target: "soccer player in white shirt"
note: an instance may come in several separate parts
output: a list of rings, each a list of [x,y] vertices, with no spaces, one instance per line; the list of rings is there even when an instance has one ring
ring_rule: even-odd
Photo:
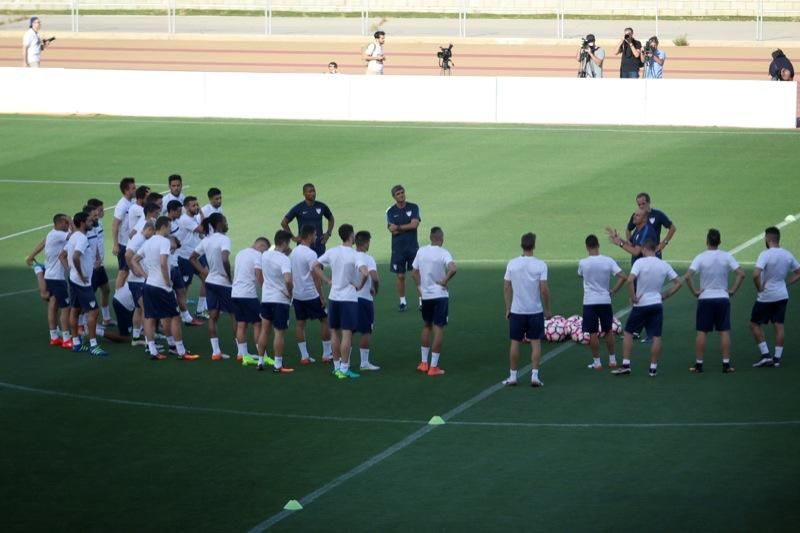
[[[248,324],[253,324],[254,340],[256,344],[260,335],[261,319],[259,315],[260,305],[258,294],[258,288],[263,282],[261,259],[262,255],[270,246],[269,239],[259,236],[251,246],[240,251],[236,255],[234,261],[234,275],[231,294],[232,300],[233,313],[236,323],[237,358],[245,367],[249,364],[257,364],[257,359],[249,355],[247,336]]]
[[[293,294],[292,305],[295,313],[296,323],[295,334],[301,356],[301,364],[310,364],[316,361],[309,355],[305,334],[305,325],[307,320],[320,320],[320,336],[323,348],[322,363],[328,363],[333,361],[330,330],[328,324],[328,318],[325,308],[325,297],[321,291],[321,280],[312,274],[312,267],[317,259],[317,255],[311,247],[316,241],[316,228],[312,225],[304,225],[300,230],[300,243],[295,247],[290,256],[293,285]]]
[[[257,342],[258,356],[258,370],[265,370],[265,359],[269,365],[273,365],[273,373],[290,373],[294,370],[283,366],[283,358],[285,343],[285,333],[288,328],[289,311],[293,290],[293,279],[290,260],[287,255],[292,237],[290,232],[283,230],[278,230],[274,237],[274,249],[265,251],[261,256],[261,269],[263,280],[260,311],[261,321],[260,335]],[[270,359],[267,355],[267,348],[270,332],[274,327],[273,349],[274,359]],[[306,351],[305,363],[301,359],[301,364],[307,364],[311,362]],[[316,258],[316,254],[311,250],[312,255]]]
[[[203,206],[200,211],[202,219],[205,219],[209,217],[214,213],[224,214],[222,203],[222,193],[220,189],[215,187],[212,187],[207,191],[208,203]]]
[[[366,282],[358,292],[358,322],[357,331],[360,335],[359,349],[360,353],[360,369],[373,371],[381,368],[370,362],[370,345],[374,322],[374,305],[373,300],[378,292],[380,283],[375,260],[367,253],[370,247],[371,235],[368,231],[358,231],[355,236],[355,242],[357,253],[357,267],[362,276],[367,276]]]
[[[135,179],[131,177],[126,177],[121,180],[119,187],[122,193],[122,196],[116,205],[114,211],[114,217],[112,223],[112,254],[118,258],[118,271],[115,283],[115,288],[119,288],[126,282],[128,269],[125,259],[125,247],[128,241],[128,234],[127,219],[128,215],[136,189]]]
[[[184,242],[180,239],[183,233],[180,222],[183,212],[183,206],[181,201],[177,200],[171,200],[167,205],[167,215],[170,219],[170,238],[175,239],[177,247],[175,253],[171,254],[169,263],[170,267],[170,273],[180,312],[183,323],[189,326],[198,326],[204,323],[200,320],[196,319],[189,313],[187,303],[187,290],[188,286],[186,282],[179,263],[181,255],[181,249],[185,246]],[[191,255],[191,249],[188,254]]]
[[[143,293],[145,323],[145,335],[151,360],[166,360],[166,355],[159,353],[155,343],[156,324],[158,320],[165,320],[165,334],[174,338],[178,360],[196,360],[200,357],[187,351],[182,341],[181,320],[176,298],[172,286],[169,264],[169,257],[173,250],[173,244],[169,238],[170,226],[170,218],[161,216],[155,221],[155,234],[144,243],[133,258],[131,266],[146,277]]]
[[[45,253],[45,262],[42,277],[45,284],[43,296],[48,301],[47,312],[51,346],[60,346],[71,349],[72,345],[69,329],[69,312],[70,304],[67,283],[65,279],[65,269],[67,265],[66,254],[62,254],[69,238],[70,220],[66,214],[56,214],[53,218],[53,228],[26,258],[26,262],[29,266],[35,264],[35,258],[43,249]],[[59,337],[57,328],[60,321],[62,336]]]
[[[584,289],[582,331],[590,333],[590,347],[593,360],[588,368],[596,370],[601,370],[599,331],[606,332],[606,345],[609,356],[609,368],[616,368],[615,337],[613,330],[613,319],[612,298],[621,288],[626,280],[626,276],[617,263],[609,257],[600,254],[600,247],[598,237],[592,234],[586,237],[585,244],[589,256],[581,260],[578,267],[578,274],[583,280]],[[616,285],[609,291],[609,282],[612,277],[616,277]]]
[[[350,369],[350,352],[352,344],[352,335],[358,325],[358,292],[368,279],[368,275],[360,273],[356,265],[358,260],[356,251],[352,248],[354,241],[354,227],[349,224],[341,224],[337,231],[342,241],[341,245],[326,251],[312,266],[312,274],[318,277],[331,286],[328,301],[328,319],[332,334],[332,345],[334,361],[334,374],[338,379],[357,378],[361,376]],[[331,278],[327,277],[321,267],[329,266],[331,270]]]
[[[132,238],[138,230],[137,228],[139,223],[144,217],[144,207],[146,203],[147,197],[150,193],[150,187],[142,185],[136,189],[135,195],[128,212],[127,226],[128,230],[128,239]]]
[[[97,210],[97,215],[94,227],[97,237],[95,240],[97,248],[97,261],[93,272],[92,281],[93,286],[99,289],[101,293],[101,305],[102,323],[104,326],[115,325],[111,317],[110,302],[110,291],[108,275],[104,265],[105,255],[104,236],[104,228],[102,221],[105,212],[104,203],[101,199],[92,198],[87,201],[87,205]]]
[[[73,338],[73,352],[87,351],[92,355],[105,356],[109,353],[102,349],[97,341],[97,320],[99,309],[91,285],[91,276],[93,265],[92,257],[87,254],[89,243],[85,233],[91,229],[91,219],[85,212],[78,212],[73,219],[74,231],[65,247],[69,268],[71,305],[70,322],[70,327]],[[89,338],[89,346],[82,346],[78,331],[78,318],[81,311],[87,315],[87,331]]]
[[[227,237],[228,225],[227,220],[223,214],[213,213],[203,221],[209,235],[201,241],[191,256],[191,262],[195,269],[200,271],[200,277],[205,281],[207,293],[209,317],[208,326],[212,352],[211,359],[215,361],[230,359],[229,355],[222,352],[217,331],[217,325],[221,311],[232,313],[233,309],[231,300],[232,280],[231,266],[229,257],[231,252],[231,240]],[[200,263],[199,258],[205,254],[208,265],[207,269]]]
[[[176,173],[168,177],[168,183],[169,191],[163,198],[162,211],[162,215],[166,215],[169,202],[177,200],[183,205],[185,198],[184,194],[182,192],[182,177]]]
[[[643,256],[634,263],[627,281],[633,307],[625,326],[622,367],[611,371],[616,375],[627,375],[631,372],[630,361],[633,345],[633,334],[640,331],[644,327],[652,339],[649,375],[655,378],[662,347],[663,307],[662,302],[676,293],[682,286],[681,279],[668,263],[656,257],[656,241],[648,238],[642,245]],[[662,287],[668,278],[673,283],[667,292],[661,293]]]
[[[530,340],[532,351],[532,365],[531,386],[540,387],[545,384],[539,379],[539,371],[541,356],[541,340],[544,336],[544,319],[551,316],[550,308],[547,264],[533,256],[535,247],[536,235],[529,232],[521,236],[522,256],[514,258],[508,263],[504,277],[505,316],[509,323],[510,349],[509,348],[510,370],[509,377],[501,383],[514,387],[517,383],[520,345],[524,339]]]
[[[713,228],[708,231],[706,240],[707,250],[695,257],[684,277],[688,287],[694,296],[698,297],[698,304],[696,314],[696,327],[697,333],[695,346],[696,360],[695,365],[688,370],[697,373],[703,372],[703,361],[707,334],[715,330],[719,332],[721,348],[723,373],[730,373],[735,371],[730,362],[731,339],[730,334],[730,297],[737,293],[746,275],[731,254],[719,249],[721,238],[719,230]],[[728,277],[731,270],[737,274],[733,287],[728,288]],[[696,289],[693,283],[693,277],[696,273],[700,275],[700,290]]]
[[[177,252],[178,256],[178,265],[187,293],[195,274],[199,275],[199,271],[196,271],[190,260],[192,253],[196,248],[205,232],[204,226],[200,222],[199,212],[200,208],[195,196],[187,196],[183,203],[183,212],[178,220],[179,230],[176,236],[181,245]],[[203,302],[203,306],[206,306],[204,281],[200,280],[201,288],[200,292]],[[198,316],[203,309],[198,300]]]
[[[780,247],[780,230],[776,227],[770,227],[765,230],[765,242],[767,249],[759,254],[753,273],[753,279],[758,295],[751,312],[750,327],[762,357],[752,366],[761,367],[780,366],[785,337],[784,322],[786,309],[788,302],[788,292],[786,278],[789,272],[793,273],[788,282],[789,286],[800,280],[800,264],[790,252]],[[762,325],[773,322],[775,333],[775,349],[773,357],[769,357],[769,350]]]
[[[444,335],[444,328],[448,322],[449,299],[448,284],[457,271],[456,266],[450,253],[443,247],[444,235],[443,230],[437,226],[430,230],[430,244],[419,249],[412,264],[414,280],[421,293],[422,301],[421,314],[424,323],[421,334],[421,362],[416,369],[431,376],[443,375],[445,371],[438,367]],[[428,353],[431,353],[431,361],[429,366]],[[431,344],[431,332],[433,332],[433,341]]]
[[[142,299],[146,274],[145,270],[138,263],[136,268],[130,270],[127,280],[127,285],[131,293],[135,303],[135,307],[132,318],[132,335],[131,346],[144,346],[147,351],[147,341],[142,335],[144,327],[144,305]],[[148,239],[152,237],[155,232],[155,224],[153,220],[144,224],[142,228],[129,242],[126,248],[126,261],[129,265],[133,262],[136,255]]]

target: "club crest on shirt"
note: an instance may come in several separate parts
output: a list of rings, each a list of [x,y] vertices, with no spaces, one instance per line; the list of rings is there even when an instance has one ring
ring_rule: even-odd
[[[321,208],[316,208],[316,212],[318,215],[321,214]]]
[[[656,217],[650,217],[649,220],[650,224],[654,224],[656,219],[654,218]]]
[[[406,211],[406,215],[410,217],[412,213],[412,211],[408,210],[410,211]]]
[[[96,302],[95,301],[91,301],[90,303],[90,307],[93,308],[97,307],[96,306]]]

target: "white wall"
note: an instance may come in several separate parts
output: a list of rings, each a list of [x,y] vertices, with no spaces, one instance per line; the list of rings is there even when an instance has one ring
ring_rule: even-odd
[[[95,114],[139,116],[394,121],[571,124],[604,124],[747,127],[752,128],[796,128],[797,88],[795,83],[735,80],[644,80],[506,77],[372,76],[331,76],[312,74],[219,73],[0,68],[0,113]]]

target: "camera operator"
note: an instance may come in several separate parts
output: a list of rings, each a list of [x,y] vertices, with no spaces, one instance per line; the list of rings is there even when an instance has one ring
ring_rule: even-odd
[[[23,38],[23,56],[24,66],[34,68],[39,68],[41,60],[41,53],[56,38],[44,39],[41,38],[39,32],[41,28],[41,20],[36,16],[32,16],[29,22],[29,28],[26,32]]]
[[[616,55],[622,54],[620,69],[620,78],[631,78],[635,79],[640,77],[639,70],[643,65],[642,60],[642,45],[640,41],[636,40],[633,35],[634,31],[629,27],[624,29],[624,35],[618,46]]]
[[[602,68],[605,56],[605,52],[603,48],[596,46],[594,34],[588,34],[583,40],[582,45],[576,55],[576,59],[580,64],[578,73],[578,77],[585,78],[602,78],[603,71]]]
[[[773,81],[792,81],[794,77],[794,70],[791,62],[781,49],[777,49],[771,53],[773,59],[769,66],[769,75]]]
[[[653,36],[648,41],[643,51],[644,57],[644,77],[647,79],[659,79],[663,77],[663,66],[666,59],[666,53],[658,48],[659,41],[657,37]]]

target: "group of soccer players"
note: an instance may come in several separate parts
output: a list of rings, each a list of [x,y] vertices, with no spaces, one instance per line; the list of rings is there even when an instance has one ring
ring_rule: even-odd
[[[319,321],[323,363],[333,363],[333,373],[338,379],[359,378],[349,363],[354,334],[359,334],[360,370],[379,370],[369,359],[374,317],[373,299],[381,286],[375,260],[368,254],[372,235],[343,223],[336,229],[342,244],[325,249],[336,225],[331,208],[317,200],[314,184],[303,185],[303,200],[289,210],[272,240],[262,236],[237,253],[231,265],[231,242],[219,188],[208,189],[208,203],[201,208],[196,197],[184,195],[182,177],[176,174],[168,177],[169,192],[162,195],[123,177],[111,229],[114,254],[119,262],[113,301],[118,332],[110,331],[109,280],[104,268],[103,202],[92,198],[76,215],[55,214],[52,229],[26,260],[35,267],[42,297],[47,301],[51,345],[106,356],[98,337],[144,347],[151,360],[166,360],[165,350],[183,360],[200,359],[183,344],[182,326],[199,326],[206,318],[213,362],[231,358],[221,349],[218,321],[222,312],[231,314],[238,361],[263,371],[269,365],[276,374],[294,372],[283,361],[290,309],[294,309],[296,338],[302,366],[314,363],[305,339],[306,322]],[[585,239],[588,256],[577,266],[584,285],[582,328],[588,334],[593,359],[588,368],[601,369],[599,334],[605,331],[610,367],[615,375],[630,375],[633,341],[643,329],[652,345],[649,374],[656,377],[662,344],[663,302],[681,288],[683,279],[698,300],[695,372],[702,372],[706,335],[715,330],[721,334],[723,373],[734,372],[730,362],[730,297],[741,287],[745,274],[730,253],[720,250],[720,231],[708,230],[706,251],[697,256],[682,279],[661,256],[677,228],[663,212],[650,208],[650,196],[641,192],[624,238],[608,227],[608,239],[631,255],[633,265],[627,276],[613,259],[600,254],[600,242],[594,234]],[[439,363],[449,311],[448,284],[458,270],[450,253],[443,247],[444,233],[440,227],[431,228],[430,245],[419,248],[417,232],[421,220],[418,206],[406,200],[404,187],[397,185],[390,191],[395,202],[387,211],[386,227],[392,236],[391,271],[396,275],[400,311],[407,310],[406,273],[410,270],[416,283],[423,323],[418,371],[434,377],[445,374]],[[521,343],[532,344],[532,387],[543,386],[539,373],[546,318],[551,317],[546,264],[534,256],[536,235],[528,232],[521,239],[522,255],[509,261],[503,280],[510,339],[510,376],[502,383],[516,386]],[[759,294],[751,314],[751,328],[762,356],[754,366],[780,366],[788,285],[800,280],[800,263],[780,245],[780,231],[772,226],[765,231],[767,250],[760,254],[752,276]],[[624,329],[623,361],[617,366],[613,329],[612,297],[627,284],[633,306]],[[195,277],[201,284],[195,317],[189,312],[187,291]],[[771,321],[776,328],[775,351],[770,355],[762,327]],[[252,328],[257,355],[249,355],[248,330]],[[728,287],[729,272],[736,272],[736,281]],[[294,235],[289,224],[296,219],[298,232]],[[44,266],[34,260],[44,250]],[[693,283],[694,274],[700,274],[699,289]],[[324,295],[322,283],[330,285],[329,296]],[[662,226],[669,229],[665,239],[660,238]]]

